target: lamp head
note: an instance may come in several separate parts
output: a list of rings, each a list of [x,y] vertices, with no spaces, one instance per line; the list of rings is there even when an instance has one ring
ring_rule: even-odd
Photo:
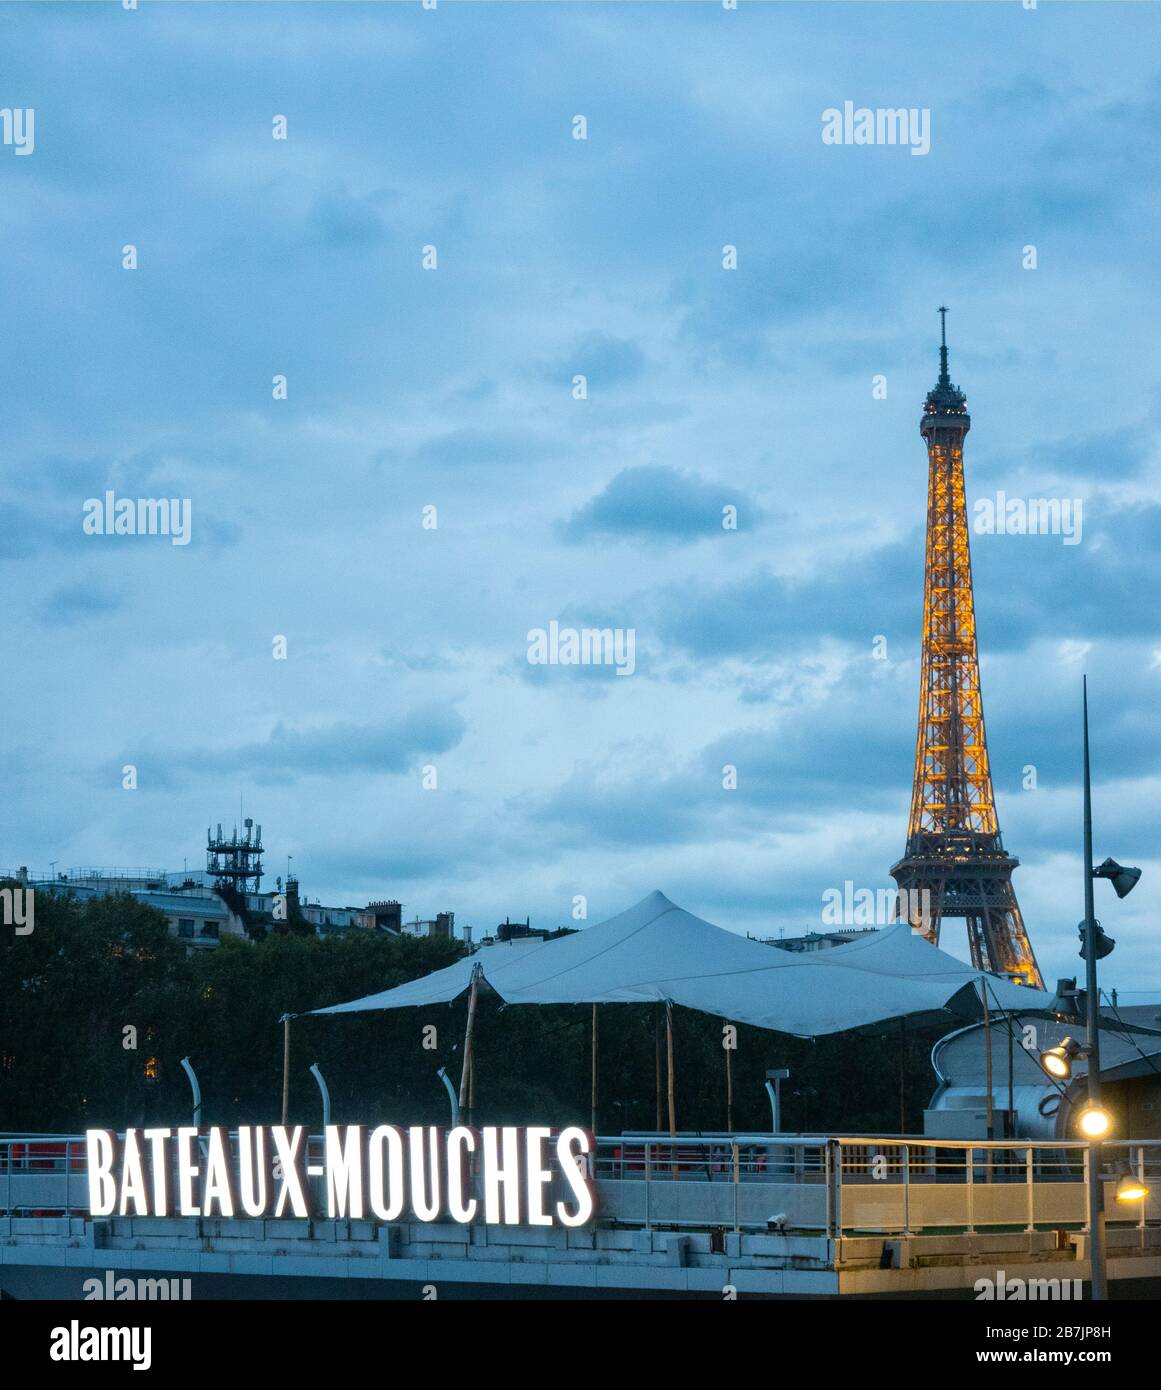
[[[1131,1174],[1126,1167],[1118,1178],[1115,1194],[1116,1201],[1130,1202],[1143,1200],[1150,1195],[1150,1189],[1142,1182]]]
[[[1083,1050],[1080,1044],[1070,1037],[1065,1037],[1060,1044],[1041,1053],[1039,1058],[1040,1064],[1047,1074],[1056,1079],[1067,1080],[1071,1078],[1073,1060],[1082,1054]]]
[[[1105,933],[1099,922],[1094,921],[1092,929],[1095,957],[1098,961],[1111,954],[1115,947],[1115,940]],[[1079,954],[1081,958],[1087,961],[1088,957],[1088,945],[1086,937],[1085,923],[1081,921],[1078,925],[1078,931],[1081,943]]]
[[[1122,866],[1110,857],[1106,859],[1093,870],[1094,877],[1109,878],[1118,897],[1123,899],[1130,893],[1140,879],[1142,871],[1138,868],[1129,866]]]

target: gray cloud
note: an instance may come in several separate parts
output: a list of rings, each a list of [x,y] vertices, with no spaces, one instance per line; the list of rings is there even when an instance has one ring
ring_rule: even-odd
[[[42,612],[44,621],[51,626],[69,626],[104,617],[118,612],[124,608],[125,600],[123,596],[103,586],[86,583],[66,586],[55,591],[44,604]]]
[[[737,530],[750,529],[763,517],[760,507],[737,489],[701,479],[666,465],[645,465],[623,469],[611,479],[602,491],[576,511],[560,528],[563,539],[574,543],[601,536],[632,538],[692,540],[727,536],[723,528],[723,508],[728,504],[737,507]]]
[[[366,776],[402,772],[415,765],[420,757],[446,753],[461,741],[466,728],[463,718],[453,707],[433,703],[392,719],[360,725],[340,721],[320,728],[302,730],[278,722],[267,740],[226,748],[200,748],[167,760],[173,766],[200,773],[243,771],[254,776],[292,781],[304,775]]]

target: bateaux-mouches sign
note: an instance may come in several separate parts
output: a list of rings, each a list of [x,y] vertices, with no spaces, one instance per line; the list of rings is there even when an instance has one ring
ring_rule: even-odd
[[[306,1127],[275,1125],[229,1129],[188,1127],[127,1129],[123,1136],[101,1129],[86,1132],[90,1216],[367,1219],[574,1227],[585,1225],[594,1216],[595,1202],[587,1161],[596,1148],[592,1134],[578,1127],[457,1127],[326,1126],[321,1156],[310,1153]]]

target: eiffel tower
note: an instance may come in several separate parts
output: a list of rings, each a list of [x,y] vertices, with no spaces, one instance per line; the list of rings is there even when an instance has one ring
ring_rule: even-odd
[[[989,972],[1011,975],[1030,985],[1043,985],[1010,878],[1019,861],[1004,851],[998,823],[986,741],[979,668],[963,466],[963,443],[970,426],[966,397],[949,379],[945,307],[941,307],[940,376],[927,396],[919,430],[927,444],[929,468],[920,703],[912,801],[904,857],[890,869],[899,889],[899,913],[935,945],[945,918],[966,918],[972,965]]]

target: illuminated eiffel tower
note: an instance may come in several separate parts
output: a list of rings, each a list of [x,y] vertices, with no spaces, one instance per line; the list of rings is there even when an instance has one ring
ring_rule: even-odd
[[[966,397],[949,379],[945,307],[941,307],[942,324],[941,369],[937,384],[927,395],[920,431],[927,444],[929,464],[921,684],[914,781],[905,855],[891,870],[900,891],[899,913],[936,945],[945,918],[966,918],[972,965],[1040,986],[1042,981],[1010,879],[1019,861],[1004,851],[997,818],[983,716],[963,468],[963,443],[970,426]]]

